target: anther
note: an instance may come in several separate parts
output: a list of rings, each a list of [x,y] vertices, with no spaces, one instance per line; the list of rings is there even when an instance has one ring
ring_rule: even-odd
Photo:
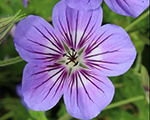
[[[77,52],[75,52],[74,57],[76,56]],[[76,59],[78,57],[77,55]]]
[[[67,54],[63,54],[63,57],[67,56],[65,55]]]
[[[76,51],[72,48],[70,48],[71,50],[75,52]]]
[[[67,56],[65,57],[71,57],[69,56],[65,53],[64,55],[63,53],[63,57]]]
[[[74,66],[78,65],[78,60],[74,65]]]
[[[67,62],[66,65],[67,65],[71,62],[73,62],[71,60]]]
[[[63,54],[63,57],[67,56],[66,57],[68,58],[66,59],[70,61],[66,62],[66,66],[67,65],[72,62],[74,63],[73,67],[77,65],[78,65],[78,61],[75,60],[79,57],[75,55],[77,55],[77,51],[76,53],[75,50],[72,48],[69,49],[72,50],[68,52]],[[70,54],[70,52],[71,52],[71,53]]]

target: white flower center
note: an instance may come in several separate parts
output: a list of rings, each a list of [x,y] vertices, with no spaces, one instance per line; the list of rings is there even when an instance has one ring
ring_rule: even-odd
[[[73,72],[78,69],[83,68],[88,69],[88,68],[85,64],[85,62],[83,58],[84,54],[84,49],[86,48],[79,49],[81,50],[76,51],[72,48],[68,48],[65,44],[64,46],[66,51],[65,52],[62,57],[58,62],[60,64],[61,64],[65,65],[68,71],[68,75],[70,76],[72,72]]]

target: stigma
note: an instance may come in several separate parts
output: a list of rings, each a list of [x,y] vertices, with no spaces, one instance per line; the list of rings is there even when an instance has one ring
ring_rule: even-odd
[[[63,54],[63,57],[66,57],[67,61],[66,59],[67,62],[65,64],[73,67],[77,66],[79,62],[78,62],[77,58],[78,58],[77,52],[72,48],[69,49],[71,50],[67,53]]]

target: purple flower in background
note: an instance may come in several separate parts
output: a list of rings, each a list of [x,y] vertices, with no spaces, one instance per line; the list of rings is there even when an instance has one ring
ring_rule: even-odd
[[[23,4],[25,8],[26,7],[28,6],[28,0],[23,0]]]
[[[103,0],[65,0],[63,0],[67,2],[66,3],[70,6],[68,7],[74,8],[80,10],[90,10],[95,9],[99,7]]]
[[[22,87],[22,85],[20,84],[16,86],[16,90],[17,94],[21,99],[22,106],[23,104],[25,106],[28,111],[29,109],[23,98]]]
[[[36,16],[31,15],[26,18],[18,23],[15,33],[14,41],[16,49],[24,60],[28,62],[24,70],[23,75],[22,89],[24,100],[28,106],[30,108],[36,111],[45,111],[50,109],[55,106],[63,95],[67,110],[70,115],[77,118],[82,119],[91,119],[96,116],[111,102],[114,95],[114,87],[110,80],[105,76],[115,76],[120,75],[124,73],[130,68],[134,61],[136,56],[135,48],[130,39],[127,33],[120,27],[113,25],[108,24],[108,25],[101,26],[102,20],[102,11],[101,6],[95,10],[87,11],[80,11],[73,9],[69,7],[62,1],[54,7],[53,14],[53,24],[54,28],[47,22],[43,18]]]
[[[140,15],[147,7],[148,9],[149,4],[149,0],[104,0],[105,2],[111,10],[112,10],[116,13],[127,16],[131,16],[135,18],[136,17]],[[87,10],[94,9],[98,8],[99,6],[102,2],[102,0],[64,0],[71,8]]]
[[[14,37],[16,26],[16,24],[14,24],[10,31],[10,35],[13,37]]]
[[[112,0],[114,1],[108,0],[104,0],[111,10],[112,10],[116,13],[127,16],[131,16],[135,18],[139,16],[147,7],[148,9],[149,4],[149,0]]]

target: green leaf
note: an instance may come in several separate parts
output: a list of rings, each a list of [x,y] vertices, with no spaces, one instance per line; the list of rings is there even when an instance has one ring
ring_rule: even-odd
[[[59,110],[57,114],[58,117],[60,118],[69,112],[66,111],[65,105],[66,104],[62,103]]]
[[[0,20],[0,43],[2,43],[2,42],[6,36],[7,35],[8,35],[10,31],[14,24],[24,18],[24,15],[20,15],[19,17],[20,11],[20,10],[13,16],[9,16],[1,17]]]
[[[146,70],[145,66],[141,65],[141,78],[143,86],[148,88],[149,90],[149,75],[147,69]]]
[[[13,115],[10,117],[14,120],[27,120],[27,119],[29,116],[27,109],[23,106],[20,99],[9,97],[5,98],[0,100],[0,107],[1,105],[3,109],[4,107],[6,111],[10,111]],[[7,113],[6,116],[7,117],[8,117]],[[5,118],[4,120],[6,120]],[[0,119],[1,120],[1,117]]]
[[[38,120],[47,120],[46,115],[45,117],[45,112],[43,111],[37,111],[29,110],[29,113],[33,119]]]
[[[139,120],[137,116],[134,116],[128,112],[120,109],[116,109],[108,112],[110,113],[109,116],[110,117],[105,117],[109,120]]]
[[[102,111],[102,112],[99,116],[100,119],[113,120],[148,120],[148,115],[149,117],[148,110],[148,103],[145,96],[145,92],[142,85],[141,81],[141,77],[139,75],[135,74],[133,70],[130,70],[130,71],[123,75],[118,77],[111,78],[109,78],[113,80],[113,82],[119,81],[121,83],[122,81],[123,86],[116,89],[115,95],[113,101],[110,105],[111,106],[106,107],[106,109],[105,111]],[[107,110],[107,108],[114,106],[118,102],[119,102],[132,99],[132,98],[136,98],[138,96],[143,96],[144,99],[138,100],[140,101],[135,101],[128,104],[122,105],[122,106],[110,109]]]
[[[3,67],[9,65],[15,64],[24,60],[19,56],[17,57],[6,60],[2,61],[0,61],[0,67]]]

